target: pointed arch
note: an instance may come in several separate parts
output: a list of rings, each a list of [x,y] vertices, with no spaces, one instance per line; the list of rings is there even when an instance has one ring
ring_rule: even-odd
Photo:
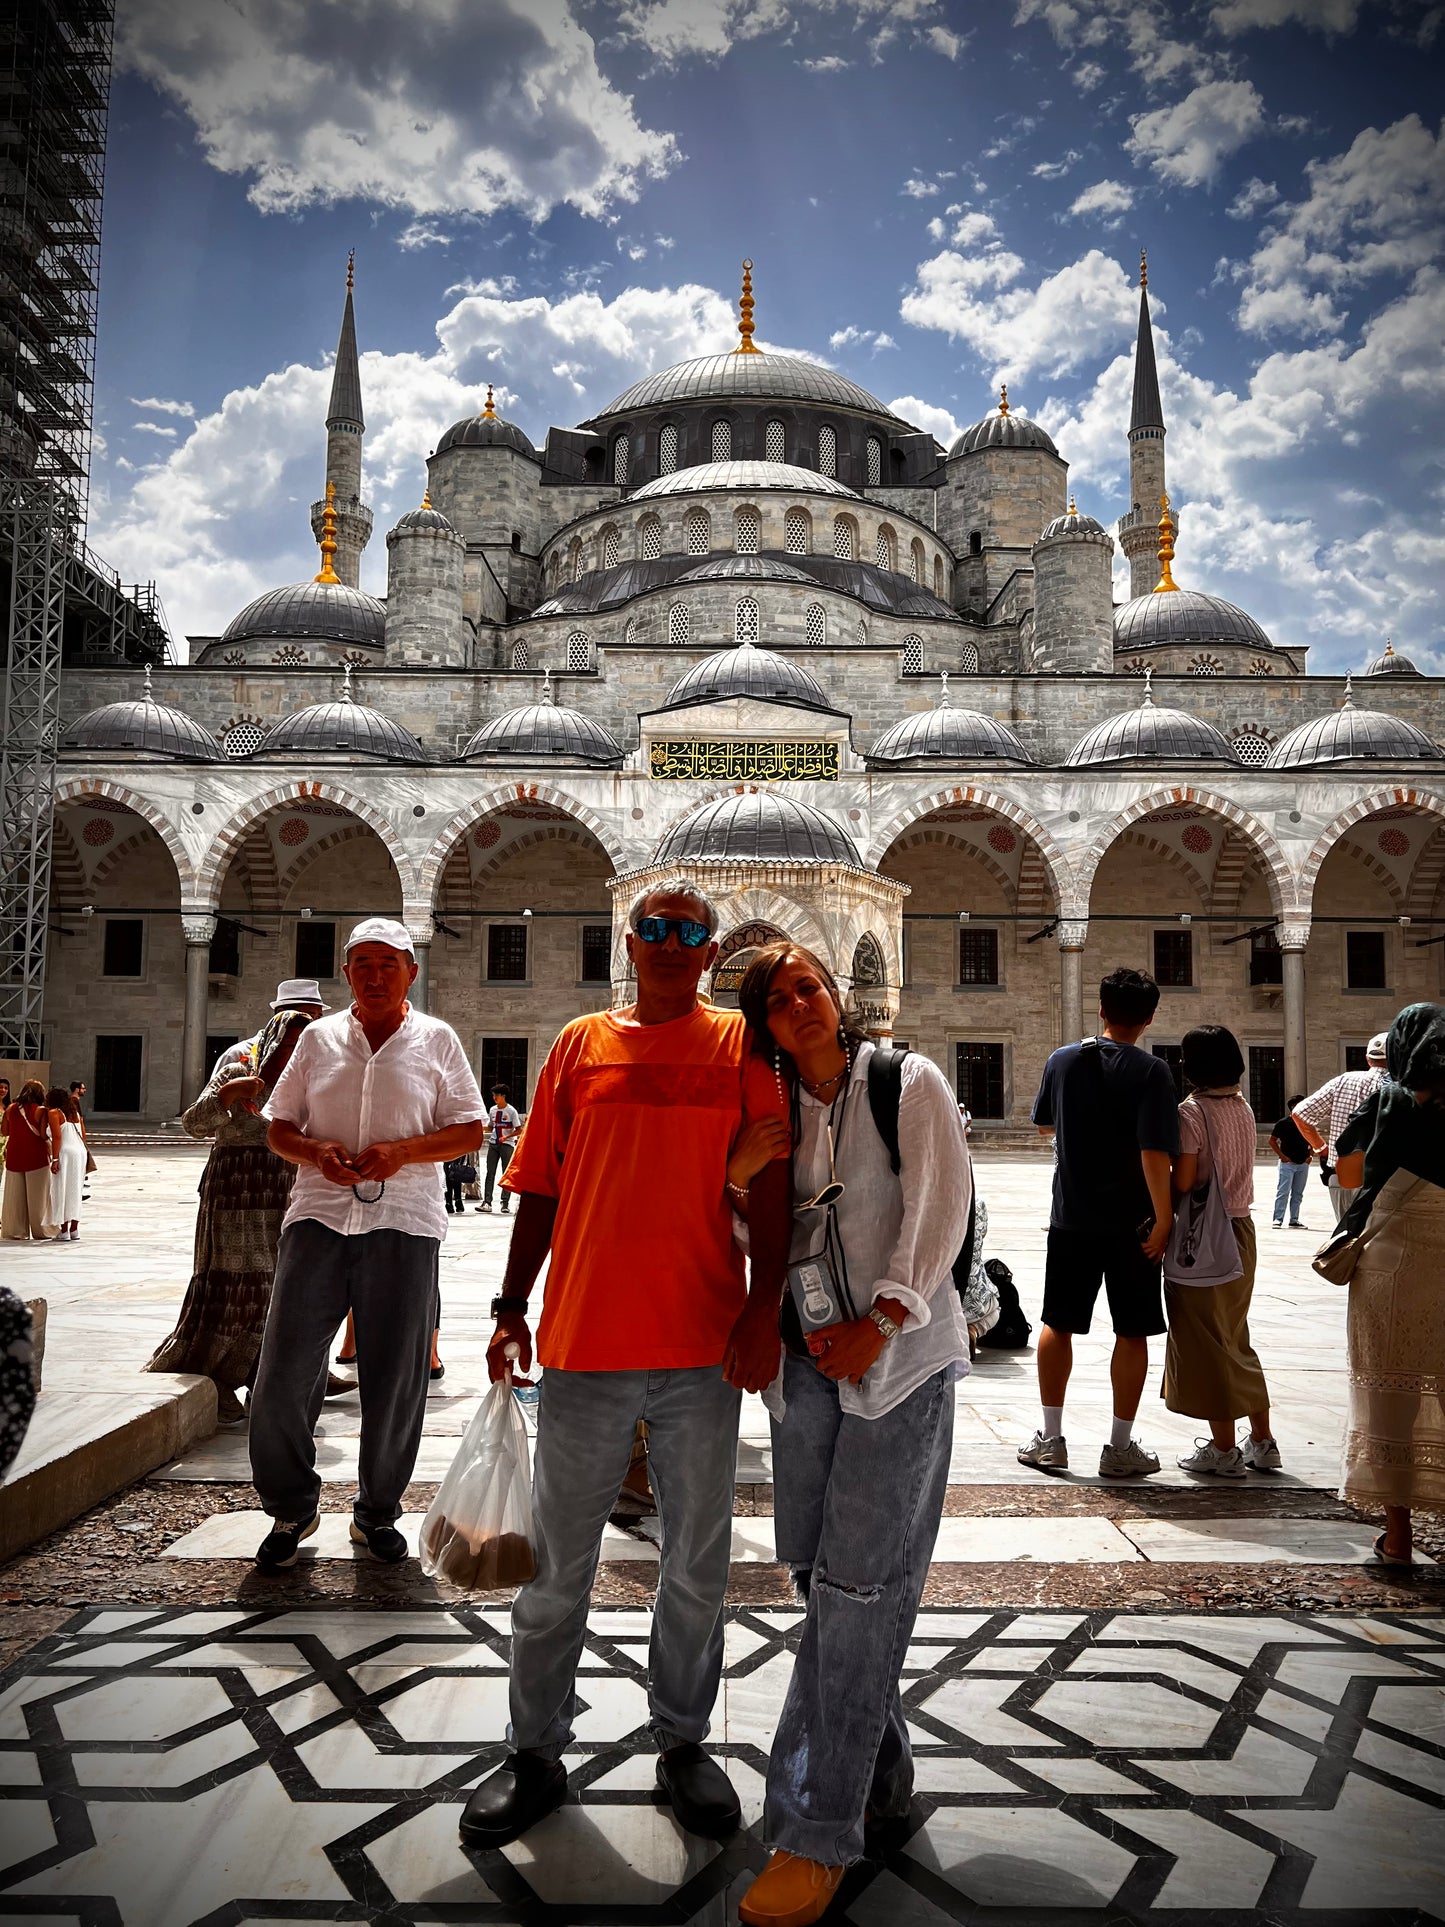
[[[196,871],[180,831],[162,811],[146,797],[124,784],[109,778],[91,778],[81,777],[58,782],[52,799],[56,808],[66,802],[84,802],[95,797],[104,797],[122,803],[150,824],[169,850],[176,868],[184,903],[196,892]]]
[[[301,802],[326,801],[346,809],[375,832],[387,850],[398,876],[404,906],[413,903],[418,895],[415,863],[388,816],[375,805],[336,781],[325,779],[276,786],[241,804],[214,837],[197,869],[196,894],[209,911],[218,907],[222,882],[232,860],[251,825],[275,809]]]
[[[1300,908],[1307,913],[1323,862],[1343,834],[1361,820],[1382,810],[1406,807],[1417,809],[1423,814],[1445,820],[1445,798],[1436,793],[1404,787],[1393,787],[1372,792],[1341,811],[1315,841],[1301,868],[1298,885]]]
[[[438,886],[451,850],[481,818],[517,802],[544,803],[561,810],[587,829],[603,849],[615,873],[624,867],[624,849],[614,830],[593,811],[575,797],[551,785],[540,783],[513,783],[480,793],[452,815],[435,837],[418,865],[419,895],[427,904],[435,904]]]
[[[922,794],[896,811],[873,836],[865,861],[876,870],[895,841],[911,825],[938,809],[967,806],[986,808],[1019,827],[1036,844],[1045,865],[1056,905],[1061,908],[1073,901],[1075,890],[1072,868],[1045,826],[1014,798],[969,783]]]
[[[1294,908],[1297,897],[1296,878],[1273,835],[1256,817],[1220,794],[1190,786],[1172,785],[1141,795],[1101,826],[1079,862],[1076,883],[1077,915],[1087,915],[1088,897],[1097,868],[1110,847],[1126,830],[1157,810],[1193,804],[1227,821],[1256,847],[1265,870],[1273,910],[1282,917]]]

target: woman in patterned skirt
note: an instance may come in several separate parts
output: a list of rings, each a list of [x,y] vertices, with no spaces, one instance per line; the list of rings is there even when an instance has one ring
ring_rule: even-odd
[[[280,1228],[296,1169],[267,1147],[267,1121],[260,1112],[306,1024],[326,1010],[316,981],[290,979],[278,986],[272,1018],[261,1033],[226,1050],[217,1062],[206,1088],[182,1117],[183,1128],[194,1137],[215,1139],[201,1182],[192,1276],[174,1332],[156,1349],[145,1370],[209,1375],[217,1386],[219,1423],[235,1423],[244,1415],[237,1390],[252,1381],[269,1306]],[[334,1389],[351,1389],[350,1381],[338,1381]]]

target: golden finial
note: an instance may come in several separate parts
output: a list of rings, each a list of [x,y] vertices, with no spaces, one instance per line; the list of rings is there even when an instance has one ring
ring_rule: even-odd
[[[1001,384],[1000,391],[1000,399],[998,407],[998,412],[1001,417],[1007,417],[1011,411],[1009,406],[1007,384]]]
[[[1068,501],[1068,514],[1072,516],[1078,514],[1075,497],[1071,494]]]
[[[347,292],[352,293],[354,285],[354,264],[355,256],[354,249],[349,252],[347,274]]]
[[[338,546],[336,537],[337,517],[335,507],[336,490],[334,481],[328,480],[326,490],[326,503],[323,512],[320,548],[322,559],[322,568],[314,579],[317,583],[340,584],[340,579],[334,568],[334,560]]]
[[[421,505],[423,510],[430,510],[434,507],[430,500],[429,484],[424,491],[423,501]]]
[[[493,384],[489,382],[487,386],[487,397],[485,406],[482,412],[484,418],[496,418],[494,403],[494,397]]]
[[[753,266],[751,259],[745,259],[742,264],[743,272],[739,327],[740,341],[735,353],[742,354],[760,353],[752,341],[754,329],[753,314],[754,305],[751,271]]]
[[[1140,289],[1147,289],[1148,284],[1147,253],[1142,247],[1140,253]]]
[[[144,685],[143,702],[154,703],[152,684],[152,670],[151,665],[148,661],[144,667]]]
[[[1167,592],[1177,592],[1178,586],[1172,577],[1171,566],[1175,551],[1174,540],[1175,526],[1169,512],[1169,497],[1165,494],[1159,498],[1162,512],[1158,527],[1159,536],[1157,552],[1161,573],[1159,582],[1155,586],[1154,593]]]

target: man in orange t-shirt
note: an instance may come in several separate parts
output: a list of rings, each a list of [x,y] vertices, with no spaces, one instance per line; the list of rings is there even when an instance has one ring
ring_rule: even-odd
[[[512,1615],[510,1757],[469,1798],[460,1825],[464,1841],[479,1848],[505,1845],[562,1803],[568,1779],[560,1757],[572,1738],[574,1684],[604,1529],[628,1469],[637,1421],[649,1423],[649,1458],[662,1528],[661,1566],[649,1658],[650,1722],[659,1747],[658,1778],[684,1827],[720,1839],[739,1825],[739,1803],[723,1771],[702,1749],[721,1670],[740,1395],[770,1384],[780,1361],[778,1318],[792,1220],[787,1127],[769,1104],[776,1159],[750,1186],[751,1289],[733,1236],[725,1166],[745,1116],[746,1029],[742,1017],[701,1003],[697,985],[717,956],[715,908],[703,894],[682,885],[645,892],[630,907],[627,949],[638,979],[635,1005],[574,1020],[548,1053],[504,1186],[520,1199],[487,1365],[494,1381],[507,1369],[509,1347],[525,1372],[532,1360],[526,1301],[545,1260],[549,1266],[537,1346],[542,1376],[533,1493],[538,1574],[515,1598]]]

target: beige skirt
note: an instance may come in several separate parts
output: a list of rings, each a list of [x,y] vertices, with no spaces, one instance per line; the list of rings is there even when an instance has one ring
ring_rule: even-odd
[[[1395,1505],[1445,1512],[1445,1190],[1421,1180],[1382,1223],[1365,1248],[1348,1289],[1349,1414],[1344,1446],[1342,1497],[1365,1506]]]
[[[1232,1220],[1242,1268],[1239,1279],[1209,1288],[1165,1283],[1168,1330],[1165,1359],[1163,1396],[1168,1409],[1202,1420],[1229,1421],[1266,1409],[1270,1400],[1262,1368],[1249,1340],[1248,1319],[1256,1266],[1256,1236],[1254,1222],[1248,1217]]]

